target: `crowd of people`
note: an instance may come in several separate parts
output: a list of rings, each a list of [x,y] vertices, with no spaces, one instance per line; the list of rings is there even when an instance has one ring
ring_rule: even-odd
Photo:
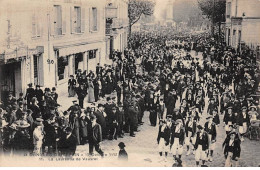
[[[216,137],[222,121],[226,132],[226,138],[223,143],[226,166],[237,166],[240,155],[242,142],[252,128],[252,123],[259,121],[258,106],[258,99],[256,93],[259,84],[258,69],[254,56],[248,50],[238,51],[219,43],[207,34],[189,35],[184,33],[160,34],[153,32],[149,33],[133,33],[129,39],[129,46],[122,52],[113,51],[113,65],[97,65],[95,73],[79,70],[75,76],[71,75],[68,84],[68,97],[77,96],[78,100],[74,100],[72,105],[65,111],[60,111],[58,101],[58,95],[55,88],[45,88],[44,93],[39,85],[34,89],[30,83],[25,95],[21,94],[17,100],[10,94],[7,100],[1,104],[1,145],[5,154],[12,154],[28,152],[38,154],[46,154],[71,155],[75,154],[77,145],[89,144],[89,154],[93,155],[94,148],[103,158],[104,154],[99,144],[104,140],[116,140],[124,137],[128,132],[131,137],[135,137],[135,133],[141,131],[137,128],[143,125],[143,118],[145,111],[149,112],[149,122],[151,126],[159,126],[158,138],[157,138],[159,153],[162,158],[172,154],[174,165],[181,165],[183,152],[187,150],[186,155],[195,154],[196,165],[206,166],[206,162],[213,161],[213,153],[215,148],[216,140],[223,140]],[[87,95],[87,103],[91,103],[91,107],[84,107],[84,101]],[[197,52],[193,57],[189,52],[193,50]],[[100,99],[106,99],[106,104],[100,103]],[[199,58],[198,52],[202,53],[203,58]],[[121,148],[126,145],[120,144]]]

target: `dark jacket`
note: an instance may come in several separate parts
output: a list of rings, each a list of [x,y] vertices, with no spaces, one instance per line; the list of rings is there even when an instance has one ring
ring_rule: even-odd
[[[102,128],[105,128],[106,126],[106,118],[104,117],[102,112],[98,110],[95,112],[94,111],[94,115],[95,115],[97,119],[97,123],[101,125]]]
[[[83,89],[79,87],[78,87],[76,91],[78,98],[79,99],[84,99],[87,94],[87,91],[84,87]]]
[[[184,128],[180,128],[180,133],[175,133],[176,126],[172,126],[172,127],[171,131],[172,129],[171,138],[170,144],[173,145],[174,141],[174,138],[179,138],[179,142],[182,146],[184,142],[184,138],[185,134]]]
[[[232,159],[234,160],[237,156],[238,158],[240,157],[241,149],[240,145],[241,143],[240,139],[238,137],[234,139],[234,141],[232,145],[230,147],[229,145],[230,137],[228,136],[225,140],[222,146],[224,147],[224,154],[227,159],[228,152],[232,152],[233,154]]]
[[[170,129],[168,126],[165,127],[164,132],[161,132],[161,130],[162,126],[159,126],[159,130],[157,139],[158,145],[160,141],[160,138],[162,138],[166,141],[166,145],[168,145],[170,141],[171,130]]]
[[[71,134],[72,135],[68,138],[67,139],[65,134],[62,138],[61,138],[59,147],[62,153],[62,154],[67,155],[74,155],[76,150],[77,142],[77,140],[75,136]]]
[[[196,141],[194,146],[195,150],[197,149],[199,144],[203,145],[202,146],[202,150],[204,151],[208,149],[209,147],[208,135],[205,131],[204,134],[203,132],[202,139],[200,139],[200,132],[197,133]]]
[[[119,151],[118,160],[123,161],[127,161],[128,159],[128,154],[127,153],[124,149]]]
[[[204,128],[205,126],[205,130],[208,134],[212,135],[211,141],[212,140],[216,140],[216,134],[217,136],[216,130],[216,126],[214,122],[212,122],[211,127],[210,129],[209,124],[209,122],[206,122]]]
[[[100,143],[102,140],[102,131],[101,127],[97,122],[96,125],[95,124],[93,128],[92,126],[92,133],[93,131],[92,139],[90,136],[91,141],[96,144]]]
[[[188,120],[186,123],[185,127],[186,137],[188,137],[188,132],[191,131],[192,133],[192,137],[195,135],[196,131],[196,122],[197,121],[193,120],[193,124],[192,127],[187,127],[189,126],[189,122],[192,120]]]

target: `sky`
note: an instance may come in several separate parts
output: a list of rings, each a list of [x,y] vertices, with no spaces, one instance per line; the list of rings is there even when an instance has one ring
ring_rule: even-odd
[[[166,9],[167,4],[168,0],[156,0],[156,5],[154,11],[154,16],[159,19],[162,17],[160,16],[162,11]]]

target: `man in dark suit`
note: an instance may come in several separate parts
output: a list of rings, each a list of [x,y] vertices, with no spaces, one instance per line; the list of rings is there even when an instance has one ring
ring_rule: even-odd
[[[203,127],[199,125],[198,124],[198,128],[199,132],[196,135],[196,139],[194,147],[195,151],[195,157],[196,165],[199,166],[200,159],[201,161],[202,159],[202,166],[204,166],[206,161],[206,155],[208,151],[209,147],[208,135],[207,132],[205,132]]]
[[[40,85],[36,85],[35,94],[36,97],[39,103],[40,102],[43,100],[43,95],[44,97],[43,91],[40,89]]]
[[[107,137],[107,129],[106,120],[107,116],[105,112],[104,111],[104,106],[102,104],[98,104],[98,107],[96,112],[94,112],[94,116],[95,115],[97,119],[97,123],[100,124],[100,125],[102,129],[102,135],[103,139]]]
[[[204,128],[205,126],[205,130],[208,134],[209,140],[209,161],[212,162],[213,158],[212,159],[213,155],[213,152],[215,149],[216,135],[217,137],[216,127],[215,123],[213,121],[213,115],[212,117],[211,115],[207,117],[208,121],[206,122]]]
[[[134,130],[137,129],[138,121],[138,110],[136,104],[134,102],[130,102],[129,105],[128,114],[129,118],[130,130],[130,135],[131,137],[135,137]]]
[[[66,134],[61,138],[59,147],[61,151],[61,154],[67,156],[73,156],[75,153],[77,145],[77,141],[76,137],[72,134],[72,129],[69,127],[68,126],[65,130],[65,132]]]
[[[90,130],[91,133],[89,137],[89,154],[92,155],[93,155],[93,150],[95,146],[95,150],[103,157],[104,156],[104,152],[102,151],[100,147],[100,143],[102,140],[102,131],[101,126],[97,123],[96,122],[96,116],[94,115],[91,116],[92,128]]]
[[[35,91],[32,87],[32,83],[28,84],[29,88],[27,88],[25,98],[27,100],[27,104],[28,108],[30,107],[32,98],[35,97]]]
[[[117,141],[118,131],[117,133],[118,127],[118,120],[119,114],[117,110],[118,110],[117,107],[114,106],[112,109],[112,113],[109,115],[108,120],[110,128],[110,133],[109,140],[111,140],[116,139]]]
[[[79,86],[76,92],[78,97],[79,102],[79,106],[82,108],[84,108],[84,99],[87,94],[87,88],[86,90],[83,84],[81,84],[80,87]]]

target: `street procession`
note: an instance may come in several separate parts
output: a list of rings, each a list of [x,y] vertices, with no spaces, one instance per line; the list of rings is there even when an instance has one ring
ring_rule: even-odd
[[[208,29],[201,31],[195,31],[183,26],[175,27],[172,22],[166,26],[147,26],[142,29],[132,30],[127,36],[127,44],[119,49],[110,49],[109,62],[97,61],[95,65],[90,65],[90,56],[103,55],[102,51],[94,55],[95,51],[87,52],[88,57],[79,62],[76,67],[70,68],[70,61],[77,62],[79,54],[68,56],[69,64],[63,68],[64,72],[60,77],[60,67],[57,59],[57,75],[58,79],[56,84],[31,81],[25,85],[24,90],[16,91],[17,84],[24,81],[15,81],[15,89],[1,94],[0,110],[1,126],[0,138],[1,154],[6,160],[27,155],[45,158],[51,157],[72,158],[83,154],[90,158],[99,158],[90,165],[86,162],[83,166],[103,166],[98,163],[104,161],[104,166],[123,166],[202,167],[255,167],[260,166],[260,147],[259,82],[259,54],[248,45],[232,46],[225,39],[225,33],[221,35],[215,27],[215,35]],[[64,55],[68,52],[55,42],[53,46],[55,55]],[[52,72],[42,74],[44,79],[52,82]],[[52,69],[52,65],[42,66],[44,72]],[[1,74],[9,74],[4,72],[8,64],[6,64]],[[80,65],[86,61],[88,65],[80,67]],[[0,77],[2,82],[9,78]],[[225,4],[229,10],[229,0]],[[79,46],[75,46],[75,50],[80,50]],[[111,153],[117,153],[112,159]],[[128,8],[131,2],[127,2]],[[69,58],[75,56],[74,60]],[[35,79],[36,74],[33,69]]]

